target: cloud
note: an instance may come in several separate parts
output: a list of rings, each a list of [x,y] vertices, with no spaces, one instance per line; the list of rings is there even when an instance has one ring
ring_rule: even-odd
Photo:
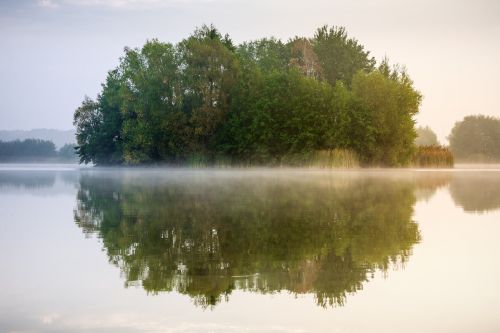
[[[60,315],[56,313],[51,313],[53,314],[46,314],[41,316],[40,319],[43,324],[49,325],[53,324],[56,320],[60,318]]]
[[[130,9],[139,8],[154,8],[163,6],[166,4],[171,3],[171,1],[151,0],[66,0],[66,3],[81,6],[107,7],[116,8]]]
[[[117,9],[153,9],[190,4],[203,4],[218,1],[226,1],[224,0],[39,0],[37,4],[41,7],[50,8],[56,8],[62,6],[95,7]]]
[[[49,8],[56,8],[60,5],[52,0],[39,0],[38,3],[38,4],[40,7]]]

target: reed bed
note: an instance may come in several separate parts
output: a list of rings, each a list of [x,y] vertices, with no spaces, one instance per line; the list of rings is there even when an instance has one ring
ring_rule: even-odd
[[[329,150],[322,150],[310,152],[309,154],[291,155],[287,155],[281,158],[280,166],[284,167],[288,166],[297,167],[322,168],[356,168],[360,166],[359,159],[357,155],[354,151],[346,149],[333,149]]]
[[[357,155],[354,151],[346,149],[333,149],[314,151],[308,153],[294,154],[287,154],[278,159],[272,160],[266,163],[260,163],[253,161],[235,161],[226,156],[220,155],[209,157],[203,154],[193,154],[188,157],[185,165],[192,168],[199,168],[214,167],[218,168],[243,167],[289,167],[312,168],[356,168],[360,167],[359,159]]]
[[[444,168],[453,167],[454,163],[454,159],[453,155],[451,151],[448,147],[440,146],[422,146],[417,148],[417,151],[414,157],[413,165],[417,167],[429,167]]]

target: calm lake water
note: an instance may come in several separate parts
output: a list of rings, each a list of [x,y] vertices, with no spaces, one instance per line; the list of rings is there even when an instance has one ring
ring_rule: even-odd
[[[471,167],[455,170],[382,170],[366,171],[260,170],[98,169],[59,165],[4,165],[0,170],[0,332],[425,332],[500,332],[500,168]]]

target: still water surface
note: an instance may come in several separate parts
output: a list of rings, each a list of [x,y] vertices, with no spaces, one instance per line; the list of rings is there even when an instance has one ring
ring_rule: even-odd
[[[500,332],[500,169],[427,170],[325,171],[301,170],[275,170],[85,169],[61,165],[0,165],[0,332],[442,332]]]

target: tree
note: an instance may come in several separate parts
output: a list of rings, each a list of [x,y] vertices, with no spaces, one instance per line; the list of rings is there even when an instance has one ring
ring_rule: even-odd
[[[182,79],[182,92],[184,96],[184,110],[189,118],[189,123],[192,128],[191,150],[206,153],[210,139],[221,124],[229,108],[230,98],[230,92],[236,80],[238,72],[238,60],[233,52],[234,47],[228,36],[223,37],[214,26],[204,26],[198,29],[188,38],[182,41],[178,46]]]
[[[77,147],[73,144],[66,144],[60,148],[58,152],[58,157],[64,160],[75,160],[79,157],[78,156],[75,149]]]
[[[329,27],[326,25],[317,30],[312,41],[312,45],[321,65],[323,76],[330,84],[334,85],[339,79],[350,87],[354,75],[360,71],[372,71],[375,65],[375,59],[369,56],[369,52],[364,50],[364,48],[356,39],[348,37],[346,30],[342,27]]]
[[[281,72],[285,71],[288,67],[290,56],[290,52],[289,47],[282,42],[282,41],[275,38],[264,38],[255,41],[245,42],[238,46],[236,53],[240,62],[240,66],[243,70],[254,69],[258,68],[261,73],[270,73],[274,71]]]
[[[74,124],[76,127],[76,134],[78,146],[76,150],[80,158],[80,163],[85,163],[85,164],[93,162],[100,165],[102,155],[103,160],[106,158],[98,147],[100,143],[99,136],[99,131],[102,126],[102,116],[99,111],[99,104],[86,96],[81,106],[77,108],[74,114]]]
[[[224,134],[220,145],[226,154],[236,159],[254,163],[279,163],[288,155],[303,155],[306,159],[308,154],[320,149],[343,148],[348,144],[345,139],[347,131],[346,107],[347,91],[341,86],[334,87],[302,75],[295,69],[282,73],[276,72],[266,75],[255,75],[252,79],[244,80],[235,92],[230,114],[223,130]]]
[[[416,131],[417,136],[415,140],[415,144],[418,146],[438,146],[439,144],[438,139],[437,141],[437,136],[434,132],[430,127],[426,126],[427,127],[418,127]]]
[[[456,122],[448,138],[450,143],[450,148],[457,159],[461,160],[487,162],[500,160],[500,119],[488,116],[478,115],[465,117],[461,122]]]
[[[120,112],[120,97],[117,96],[121,88],[120,77],[120,73],[116,70],[109,72],[102,92],[95,101],[86,96],[80,107],[75,110],[74,117],[74,124],[76,128],[77,145],[76,150],[80,159],[80,163],[93,163],[97,165],[121,164],[124,160],[123,153],[122,134],[121,136],[123,118]]]
[[[322,69],[318,57],[314,51],[313,47],[311,43],[308,39],[304,38],[297,37],[288,43],[289,45],[291,54],[291,58],[289,62],[289,66],[297,68],[303,75],[313,78],[317,79],[321,79],[323,70]]]
[[[121,102],[121,113],[124,119],[122,129],[125,162],[132,164],[154,162],[174,159],[180,155],[185,143],[182,133],[185,125],[181,110],[183,100],[176,51],[172,44],[151,40],[146,43],[141,49],[126,49],[126,55],[122,58],[119,68],[121,87],[119,94]],[[171,137],[174,132],[177,138]]]
[[[371,121],[368,125],[372,129],[365,132],[373,137],[366,140],[373,140],[373,146],[368,147],[368,150],[359,153],[373,163],[388,166],[400,166],[408,164],[414,152],[414,142],[416,135],[414,127],[414,117],[418,112],[422,96],[413,87],[413,83],[404,69],[390,68],[387,61],[384,61],[377,70],[370,73],[360,72],[353,77],[352,90],[355,97],[359,99],[362,108],[369,112]]]
[[[319,154],[329,154],[336,149],[343,150],[355,160],[361,159],[364,163],[391,166],[404,165],[412,158],[415,134],[413,117],[418,110],[421,97],[413,88],[413,84],[405,71],[389,67],[387,60],[383,61],[379,68],[374,69],[374,60],[355,39],[348,38],[344,28],[320,28],[313,39],[297,37],[285,44],[276,38],[262,39],[235,46],[227,34],[223,36],[214,26],[203,26],[176,45],[150,40],[142,48],[126,49],[118,67],[108,73],[107,79],[95,101],[87,98],[75,112],[74,124],[77,128],[77,150],[82,163],[92,162],[98,165],[121,164],[192,163],[208,165],[221,159],[238,163],[279,164],[303,165]]]

